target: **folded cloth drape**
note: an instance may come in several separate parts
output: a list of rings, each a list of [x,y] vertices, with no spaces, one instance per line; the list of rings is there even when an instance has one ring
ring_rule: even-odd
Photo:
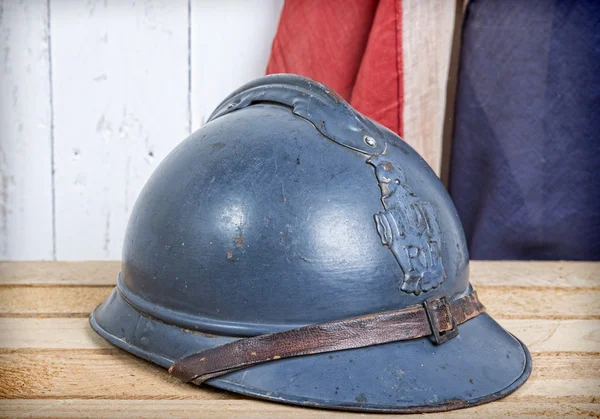
[[[344,1],[292,0],[285,2],[267,70],[267,74],[280,73],[295,73],[315,79],[327,85],[337,92],[357,110],[381,123],[402,136],[403,120],[402,114],[403,94],[402,35],[402,0],[348,0]]]
[[[465,229],[471,257],[475,259],[545,259],[600,260],[600,75],[600,2],[593,0],[471,0],[467,7],[463,29],[450,168],[450,191]],[[405,137],[439,174],[441,165],[441,128],[445,119],[443,103],[448,72],[446,64],[450,54],[451,36],[448,23],[452,2],[408,0],[286,0],[268,66],[267,73],[291,72],[311,77],[328,85],[337,91],[358,110]]]
[[[450,169],[450,192],[464,226],[471,257],[477,259],[545,259],[600,260],[600,2],[593,0],[554,1],[546,0],[471,0],[465,15],[455,117],[455,128]]]

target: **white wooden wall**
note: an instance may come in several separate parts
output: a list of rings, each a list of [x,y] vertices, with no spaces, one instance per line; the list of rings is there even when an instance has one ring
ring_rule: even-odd
[[[202,125],[219,101],[240,85],[264,73],[283,0],[0,0],[0,260],[70,260],[119,259],[126,224],[133,204],[141,188],[155,167],[174,146]]]

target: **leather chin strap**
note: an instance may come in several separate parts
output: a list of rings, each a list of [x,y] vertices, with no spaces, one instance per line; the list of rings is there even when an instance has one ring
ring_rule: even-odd
[[[365,347],[397,341],[410,340],[430,336],[435,343],[440,344],[458,335],[457,326],[483,313],[485,309],[474,292],[459,299],[448,302],[445,297],[433,297],[418,305],[414,305],[400,310],[391,311],[316,324],[280,332],[241,339],[179,359],[168,371],[183,381],[199,384],[209,379],[251,366],[279,359]]]

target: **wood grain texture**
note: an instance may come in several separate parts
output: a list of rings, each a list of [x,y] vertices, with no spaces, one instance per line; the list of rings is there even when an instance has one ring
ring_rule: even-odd
[[[0,262],[0,285],[86,285],[90,286],[101,285],[115,285],[117,276],[122,264],[118,261],[58,262],[49,262],[27,261],[25,262]]]
[[[102,349],[114,348],[110,344],[91,329],[87,318],[5,318],[0,318],[0,350],[13,349]],[[579,333],[583,332],[591,333],[589,325],[582,325],[579,329]]]
[[[0,375],[4,378],[0,384],[0,399],[34,398],[125,399],[230,399],[243,397],[234,395],[205,386],[200,387],[183,383],[162,368],[115,348],[101,350],[31,350],[23,349],[0,353]],[[532,356],[535,367],[526,385],[514,394],[511,399],[539,397],[543,398],[554,397],[561,400],[582,403],[593,403],[600,392],[598,377],[600,366],[600,359],[597,355],[537,354]]]
[[[180,383],[163,369],[112,346],[93,332],[84,316],[111,291],[119,263],[28,263],[0,263],[0,416],[13,417],[184,417],[349,417],[348,413],[293,407],[255,400],[227,392]],[[427,417],[600,417],[600,318],[594,303],[600,290],[599,263],[543,262],[475,262],[470,266],[481,298],[500,323],[527,344],[533,355],[533,374],[524,386],[505,399],[479,407]]]
[[[20,1],[0,0],[0,132],[0,259],[53,259],[52,169],[51,165],[52,145],[48,13],[47,0]]]
[[[247,82],[264,75],[284,0],[231,0],[219,2],[200,0],[191,0],[191,89],[192,131],[201,127],[219,103],[229,94]]]
[[[446,104],[447,85],[453,37],[456,5],[454,1],[422,0],[402,0],[402,50],[404,86],[404,128],[403,137],[412,147],[416,149],[439,176],[441,170],[443,133]]]
[[[371,419],[387,419],[398,416],[371,414],[350,414],[346,412],[325,411],[307,408],[294,407],[254,400],[156,400],[151,402],[136,400],[113,400],[109,403],[102,400],[7,400],[0,402],[0,413],[10,417],[45,418],[77,418],[81,417],[96,418],[151,418],[162,419],[167,415],[171,417],[202,417],[220,419],[227,419],[233,417],[250,419],[279,418],[344,418],[351,417]],[[565,418],[596,417],[600,416],[600,405],[595,403],[579,403],[559,400],[555,401],[525,400],[513,401],[505,399],[493,403],[463,410],[447,412],[442,415],[431,414],[427,415],[401,415],[402,419],[429,418],[460,418],[471,419],[475,417],[487,418],[508,417],[542,418],[557,417]]]
[[[476,286],[495,286],[549,288],[595,288],[600,289],[600,264],[593,262],[571,262],[557,261],[547,262],[533,261],[529,262],[509,261],[470,261],[470,280]],[[25,261],[23,262],[0,262],[0,285],[33,285],[37,284],[111,286],[116,284],[116,278],[120,268],[120,261],[52,262]]]
[[[496,287],[478,286],[477,290],[480,298],[489,313],[498,318],[517,319],[600,319],[600,290],[573,289],[563,288],[542,292],[538,289],[523,288],[516,292],[509,287]],[[3,286],[0,296],[0,316],[53,316],[85,317],[112,291],[112,286],[73,286],[51,287],[29,286]]]
[[[87,318],[24,318],[2,317],[0,321],[0,349],[102,349],[113,348],[106,341],[98,336],[89,326]],[[497,319],[501,325],[521,339],[528,347],[532,353],[564,353],[568,352],[579,353],[587,352],[594,353],[600,353],[600,320],[517,320]]]
[[[515,288],[525,287],[536,288],[600,288],[600,264],[596,262],[575,262],[553,261],[544,262],[534,261],[529,262],[517,261],[470,261],[470,279],[474,285],[497,286],[507,286]]]
[[[32,287],[11,286],[2,288],[0,296],[0,316],[38,316],[87,317],[92,310],[111,292],[112,287],[84,287],[80,286],[58,287]]]
[[[51,1],[51,8],[53,89],[54,93],[56,228],[57,259],[119,259],[127,221],[136,198],[145,182],[160,161],[189,134],[188,29],[189,25],[187,0],[94,1],[85,2]]]

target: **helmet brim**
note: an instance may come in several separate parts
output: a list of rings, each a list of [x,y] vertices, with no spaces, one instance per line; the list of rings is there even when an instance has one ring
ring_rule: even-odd
[[[207,385],[258,398],[298,405],[357,411],[415,413],[452,410],[486,403],[506,396],[521,386],[531,373],[531,357],[525,346],[484,313],[459,326],[459,335],[441,345],[436,345],[427,338],[391,343],[364,348],[277,360],[238,371],[206,381]],[[134,308],[115,288],[107,300],[98,306],[90,316],[90,322],[93,329],[114,345],[166,368],[170,367],[176,359],[235,340],[235,338],[203,334],[164,323]]]

